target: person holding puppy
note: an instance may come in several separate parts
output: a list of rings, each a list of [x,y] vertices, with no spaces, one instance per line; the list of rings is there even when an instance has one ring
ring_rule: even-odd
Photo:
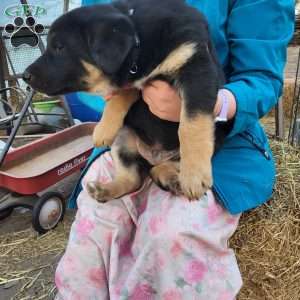
[[[108,152],[100,156],[92,165],[83,179],[83,189],[78,198],[78,211],[72,227],[66,251],[57,268],[55,280],[58,291],[56,299],[130,299],[135,300],[152,299],[175,300],[179,299],[230,300],[236,297],[243,284],[234,253],[228,246],[228,240],[236,230],[241,213],[258,206],[270,199],[275,177],[274,163],[265,133],[258,120],[274,107],[282,92],[284,69],[287,45],[293,34],[294,0],[225,0],[213,1],[188,0],[189,4],[199,9],[208,19],[211,35],[226,77],[226,84],[219,92],[214,114],[219,121],[233,120],[233,127],[222,148],[212,157],[214,185],[199,201],[189,202],[183,197],[172,195],[149,181],[137,192],[101,205],[88,196],[85,184],[89,181],[109,182],[114,174],[112,159]],[[143,98],[152,113],[162,119],[178,122],[181,108],[181,100],[175,89],[166,82],[157,80],[149,83],[143,90]]]

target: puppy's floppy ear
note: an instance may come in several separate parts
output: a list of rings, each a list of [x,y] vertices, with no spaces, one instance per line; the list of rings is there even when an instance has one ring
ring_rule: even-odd
[[[89,26],[88,37],[88,43],[91,57],[99,68],[105,73],[110,74],[114,74],[119,70],[133,46],[134,44],[134,33],[135,35],[134,27],[131,21],[128,17],[121,14],[116,14],[108,16],[102,19]]]

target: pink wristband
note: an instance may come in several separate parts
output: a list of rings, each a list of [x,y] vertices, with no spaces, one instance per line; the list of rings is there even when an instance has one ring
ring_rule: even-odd
[[[221,105],[221,109],[219,115],[215,118],[215,122],[224,122],[228,121],[228,117],[229,105],[229,100],[227,96],[223,90],[221,90],[220,89],[219,94],[221,97],[222,102]]]

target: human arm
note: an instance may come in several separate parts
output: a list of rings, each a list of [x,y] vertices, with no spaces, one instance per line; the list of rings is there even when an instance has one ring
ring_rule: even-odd
[[[237,109],[233,128],[230,134],[232,136],[244,131],[273,108],[277,102],[282,92],[283,80],[283,71],[286,60],[286,51],[287,45],[293,33],[294,4],[294,0],[266,0],[262,1],[244,0],[234,0],[228,18],[227,29],[228,41],[230,49],[230,63],[231,71],[228,77],[228,83],[223,87],[230,91],[235,97],[237,105]]]
[[[175,122],[179,122],[180,116],[181,105],[181,101],[180,97],[175,89],[171,87],[168,83],[160,80],[155,80],[146,85],[143,91],[143,97],[144,101],[148,104],[150,111],[157,116],[162,119]],[[229,105],[228,106],[228,111],[227,118],[231,120],[234,116],[236,111],[236,101],[234,95],[228,90],[220,90],[215,107],[214,111],[214,115],[218,116],[220,112],[222,107],[223,97],[227,97]],[[221,91],[224,91],[222,96]]]
[[[231,136],[244,131],[272,108],[277,102],[282,90],[283,78],[283,70],[286,59],[286,47],[293,33],[293,23],[294,9],[293,0],[265,0],[261,1],[247,0],[231,0],[232,6],[228,15],[227,32],[230,59],[229,64],[230,70],[227,74],[227,83],[224,87],[229,98],[229,110],[228,119],[235,117],[234,126],[230,134]],[[180,100],[167,84],[155,82],[145,87],[143,95],[153,113],[162,118],[174,121],[179,121],[178,112],[180,108]],[[215,116],[220,111],[221,101],[219,96],[215,110]]]

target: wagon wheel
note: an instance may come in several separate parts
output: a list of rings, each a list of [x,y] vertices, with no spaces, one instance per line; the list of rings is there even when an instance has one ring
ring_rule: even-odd
[[[14,209],[13,207],[5,207],[7,208],[0,209],[0,221],[3,220],[11,215]],[[3,203],[3,201],[6,201],[7,197],[11,194],[8,190],[1,188],[0,189],[0,203]]]
[[[65,202],[63,197],[60,193],[54,192],[47,192],[39,198],[33,208],[32,217],[32,222],[34,229],[40,233],[45,233],[50,230],[56,227],[57,224],[63,219],[65,211]]]
[[[1,210],[0,211],[0,221],[6,218],[11,215],[14,209],[11,207]]]

